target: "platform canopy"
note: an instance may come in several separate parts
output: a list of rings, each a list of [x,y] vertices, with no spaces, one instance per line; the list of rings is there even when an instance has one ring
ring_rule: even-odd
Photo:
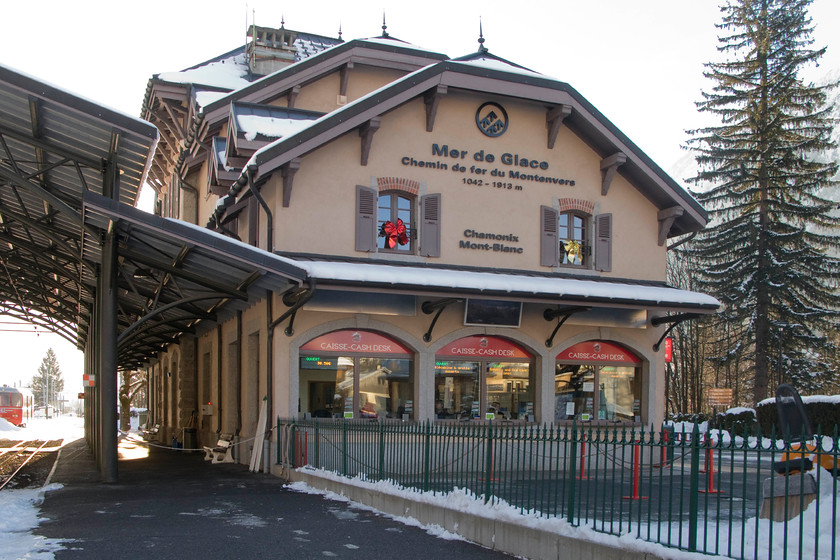
[[[166,220],[134,208],[158,140],[158,129],[149,123],[109,109],[4,66],[0,65],[0,278],[0,313],[28,321],[56,333],[83,349],[95,331],[94,308],[100,277],[103,240],[108,230],[117,234],[117,272],[114,282],[117,292],[118,368],[139,368],[182,334],[192,332],[198,323],[243,307],[252,293],[264,297],[267,290],[285,291],[302,281],[306,273],[257,250],[180,221]]]

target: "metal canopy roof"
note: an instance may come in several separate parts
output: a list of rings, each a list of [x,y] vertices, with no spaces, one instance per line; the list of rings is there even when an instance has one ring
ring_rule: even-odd
[[[232,313],[247,307],[250,293],[264,298],[268,291],[285,291],[301,283],[307,277],[304,270],[259,249],[185,222],[159,217],[91,193],[85,193],[85,224],[101,229],[107,228],[110,222],[116,222],[118,241],[118,352],[120,367],[137,367],[185,333],[194,333],[196,324],[203,320],[220,321],[220,313]]]
[[[0,278],[0,312],[33,322],[68,339],[81,349],[95,332],[92,317],[105,230],[114,226],[118,237],[117,305],[118,363],[121,369],[136,367],[154,357],[156,352],[204,319],[213,319],[220,310],[235,310],[254,290],[285,289],[299,282],[301,271],[257,250],[223,238],[207,230],[155,216],[133,208],[158,139],[157,129],[149,123],[108,109],[0,65]]]

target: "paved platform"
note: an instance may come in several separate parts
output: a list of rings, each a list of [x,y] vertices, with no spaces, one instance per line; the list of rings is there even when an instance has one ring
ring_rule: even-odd
[[[33,532],[51,538],[66,539],[65,549],[55,553],[55,559],[111,559],[121,557],[148,557],[157,559],[228,558],[276,558],[280,559],[341,558],[365,559],[454,557],[461,559],[511,558],[503,554],[462,541],[445,540],[367,510],[351,508],[347,503],[289,490],[280,479],[270,475],[249,473],[246,465],[205,463],[202,453],[185,453],[170,449],[150,448],[147,456],[145,445],[121,441],[117,484],[102,484],[95,461],[84,439],[63,448],[51,481],[64,487],[46,493],[40,512],[46,520]]]

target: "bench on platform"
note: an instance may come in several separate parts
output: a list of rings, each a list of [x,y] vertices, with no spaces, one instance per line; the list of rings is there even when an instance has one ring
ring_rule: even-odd
[[[232,445],[233,437],[231,434],[222,434],[214,447],[203,446],[205,453],[204,460],[210,460],[213,464],[222,463],[233,463]]]
[[[142,429],[143,439],[148,440],[155,438],[158,434],[160,430],[160,424],[156,424],[150,428]]]

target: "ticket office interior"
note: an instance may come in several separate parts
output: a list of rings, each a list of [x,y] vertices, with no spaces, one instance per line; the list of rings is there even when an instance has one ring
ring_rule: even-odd
[[[359,353],[314,352],[301,350],[299,361],[299,414],[304,417],[327,418],[379,418],[409,420],[415,418],[416,404],[414,389],[415,361],[412,353],[382,355]],[[463,338],[464,346],[475,348],[474,339],[515,348],[510,358],[465,356],[453,353],[437,353],[434,363],[434,393],[425,398],[434,398],[434,419],[439,420],[495,419],[535,422],[537,402],[534,390],[537,386],[535,361],[532,356],[506,339],[487,336]],[[641,360],[625,349],[626,360],[622,362],[560,359],[575,354],[576,345],[559,354],[555,364],[554,385],[554,412],[542,415],[557,422],[574,421],[587,422],[639,423],[644,404],[642,400]],[[446,349],[458,353],[459,340]],[[611,343],[595,341],[596,345]]]

